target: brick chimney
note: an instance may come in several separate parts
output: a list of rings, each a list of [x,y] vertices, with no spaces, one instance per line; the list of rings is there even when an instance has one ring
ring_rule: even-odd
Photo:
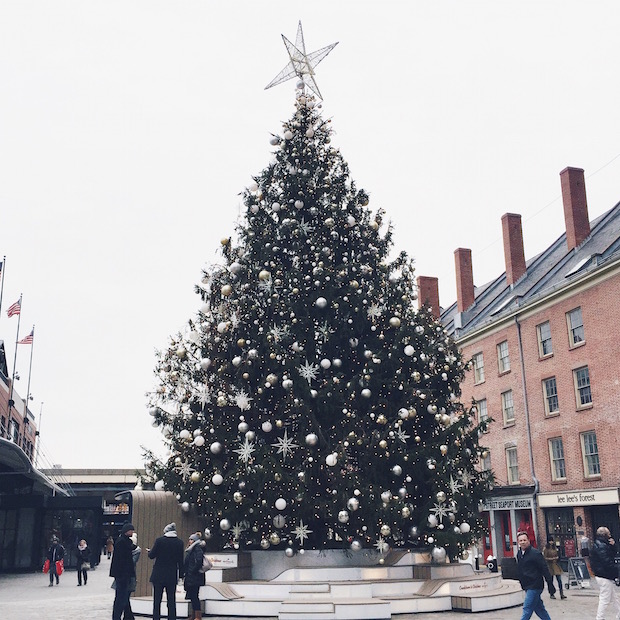
[[[569,251],[580,245],[590,235],[590,227],[587,204],[584,175],[584,169],[567,167],[560,173],[566,230],[567,248]]]
[[[430,309],[432,315],[438,320],[440,313],[438,283],[438,278],[434,277],[418,276],[417,280],[418,292],[418,309],[425,305]]]
[[[513,285],[526,271],[526,266],[522,231],[521,214],[505,213],[501,219],[502,223],[503,241],[506,270],[506,280],[509,285]]]
[[[472,260],[471,249],[457,248],[455,252],[456,282],[457,286],[457,306],[459,312],[463,312],[472,306],[475,300],[474,290]]]

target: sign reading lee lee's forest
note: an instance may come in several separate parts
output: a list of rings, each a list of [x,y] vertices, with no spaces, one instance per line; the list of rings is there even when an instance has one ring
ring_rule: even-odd
[[[540,507],[574,506],[581,505],[596,505],[619,504],[619,496],[618,489],[602,489],[604,490],[581,491],[566,493],[557,493],[539,494],[538,498]]]

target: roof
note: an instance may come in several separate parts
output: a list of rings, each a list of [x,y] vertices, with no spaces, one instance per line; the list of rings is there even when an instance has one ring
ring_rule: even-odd
[[[10,440],[0,438],[0,494],[13,494],[18,490],[28,489],[30,493],[42,495],[68,495],[67,491],[61,488],[39,471],[34,468],[28,457],[21,448]]]
[[[525,307],[571,286],[620,259],[620,202],[615,207],[591,222],[590,235],[577,247],[568,251],[565,233],[544,251],[526,262],[526,272],[513,286],[507,283],[505,272],[487,284],[475,288],[473,306],[459,314],[456,301],[441,313],[441,320],[447,331],[458,339],[462,338]]]

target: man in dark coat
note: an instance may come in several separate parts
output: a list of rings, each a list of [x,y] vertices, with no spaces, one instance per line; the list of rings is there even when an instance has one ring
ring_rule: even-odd
[[[616,617],[620,618],[620,596],[615,586],[615,581],[618,576],[617,568],[615,564],[615,558],[617,551],[615,542],[611,535],[610,530],[606,527],[602,526],[597,529],[594,543],[590,555],[590,562],[592,571],[599,586],[599,603],[596,618],[598,620],[604,620],[604,613],[609,604],[613,604],[616,608]]]
[[[115,544],[110,567],[110,576],[115,578],[116,592],[113,607],[113,611],[112,620],[121,620],[121,616],[124,610],[129,603],[132,581],[135,581],[136,574],[132,554],[135,545],[131,539],[135,529],[132,523],[125,523],[122,527],[121,534]]]
[[[56,562],[63,560],[65,552],[65,548],[61,545],[57,536],[52,536],[51,543],[49,549],[47,550],[46,557],[50,562],[49,575],[49,587],[53,586],[54,577],[55,577],[56,585],[59,585],[59,576]]]
[[[548,582],[552,580],[547,565],[540,551],[532,546],[527,532],[519,532],[517,538],[519,549],[517,556],[518,568],[518,576],[522,589],[526,592],[521,620],[529,620],[534,612],[542,620],[550,620],[550,617],[542,601],[541,597],[544,587],[544,579]]]
[[[168,620],[176,620],[176,587],[178,580],[184,576],[184,544],[177,536],[175,523],[170,523],[164,527],[164,536],[157,538],[151,549],[147,549],[148,557],[155,560],[154,566],[150,579],[153,585],[153,620],[160,620],[162,595],[165,588],[167,601]]]

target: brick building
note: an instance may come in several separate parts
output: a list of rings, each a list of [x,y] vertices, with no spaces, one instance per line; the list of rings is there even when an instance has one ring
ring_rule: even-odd
[[[457,299],[440,317],[447,330],[454,335],[471,367],[463,386],[462,402],[475,400],[479,416],[495,420],[481,442],[490,448],[482,457],[482,466],[493,470],[498,481],[484,508],[490,533],[483,542],[483,556],[514,557],[517,530],[527,528],[541,547],[553,535],[563,558],[583,553],[598,526],[607,524],[617,540],[620,534],[619,509],[620,464],[618,435],[620,418],[620,329],[620,203],[594,221],[589,222],[583,169],[567,168],[560,173],[566,232],[538,256],[525,261],[520,215],[506,213],[502,218],[505,272],[484,286],[474,287],[471,250],[460,248],[455,251]],[[431,277],[418,279],[420,303],[429,303],[438,314],[439,305],[437,281]]]

